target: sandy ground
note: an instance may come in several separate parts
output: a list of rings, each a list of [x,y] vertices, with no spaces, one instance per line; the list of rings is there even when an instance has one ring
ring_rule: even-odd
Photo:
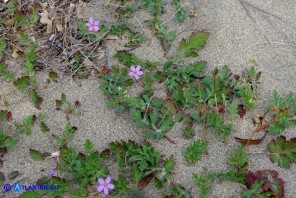
[[[181,133],[182,125],[177,123],[168,135],[176,141],[176,145],[164,140],[152,143],[164,156],[173,155],[176,161],[173,178],[175,182],[180,183],[188,189],[193,197],[198,197],[198,191],[192,179],[192,173],[200,174],[205,166],[214,171],[220,171],[227,170],[226,160],[230,150],[238,146],[233,137],[237,136],[248,138],[253,127],[251,117],[262,114],[267,100],[270,96],[272,90],[276,90],[281,94],[296,93],[296,45],[295,20],[296,2],[292,0],[271,0],[267,2],[263,0],[247,0],[267,13],[246,4],[247,12],[239,0],[189,0],[184,8],[188,11],[195,10],[197,14],[196,18],[189,19],[183,24],[177,24],[174,20],[170,20],[167,24],[169,30],[175,30],[179,33],[168,56],[174,53],[181,39],[188,36],[193,30],[207,30],[210,34],[208,43],[197,59],[191,59],[186,61],[204,60],[208,62],[208,71],[227,64],[235,73],[240,73],[244,69],[252,66],[251,59],[257,60],[256,70],[262,71],[261,83],[257,95],[257,110],[248,113],[244,120],[237,122],[235,131],[231,136],[227,146],[217,140],[212,132],[208,131],[208,155],[203,157],[201,161],[194,165],[188,165],[181,155],[181,151],[187,147],[193,140],[187,140],[183,138]],[[47,116],[46,123],[50,129],[50,133],[57,134],[61,133],[67,121],[64,114],[55,110],[55,100],[60,98],[61,93],[65,93],[70,101],[81,100],[80,115],[71,116],[71,124],[78,126],[78,130],[70,144],[83,152],[83,144],[86,139],[91,139],[99,151],[104,150],[110,142],[118,140],[129,140],[142,141],[141,132],[126,114],[117,114],[111,109],[107,107],[104,96],[98,89],[100,81],[92,77],[82,81],[80,87],[75,81],[63,79],[64,83],[58,85],[52,84],[45,86],[46,74],[39,72],[38,77],[41,83],[39,90],[45,100],[42,106],[42,110]],[[22,135],[16,147],[3,157],[4,163],[2,170],[5,174],[18,169],[22,173],[21,177],[26,179],[21,183],[32,184],[40,177],[49,173],[54,166],[53,161],[45,161],[37,162],[32,160],[29,154],[30,148],[46,152],[56,151],[45,135],[35,126],[32,136]],[[261,169],[272,169],[277,170],[286,183],[285,187],[286,197],[291,198],[295,197],[296,191],[296,164],[292,165],[290,169],[280,168],[271,162],[265,154],[259,154],[264,151],[271,138],[269,135],[259,146],[251,146],[247,149],[250,154],[249,169],[253,171]],[[25,96],[17,91],[13,94],[7,96],[14,118],[20,120],[29,115],[39,112]],[[211,197],[240,197],[241,186],[235,183],[216,180]],[[133,51],[140,57],[155,60],[163,60],[164,54],[158,40],[153,37],[150,43]],[[107,21],[107,16],[98,13],[100,1],[96,1],[97,5],[88,10],[85,15],[86,20],[90,15]],[[143,192],[146,198],[162,197],[162,192],[155,189],[151,183]],[[0,95],[6,95],[16,89],[11,85],[0,79]],[[141,22],[147,35],[151,34],[146,27],[145,22],[149,16],[146,11],[138,11],[135,15]],[[168,6],[162,21],[170,19],[175,9]],[[289,137],[295,137],[295,129],[288,128],[283,135]],[[0,192],[0,197],[16,197],[16,194]],[[196,126],[197,134],[194,139],[199,138],[201,133],[200,126]],[[113,65],[116,60],[110,60],[108,64]],[[116,172],[111,172],[111,176],[116,177]],[[113,52],[110,47],[110,57]]]

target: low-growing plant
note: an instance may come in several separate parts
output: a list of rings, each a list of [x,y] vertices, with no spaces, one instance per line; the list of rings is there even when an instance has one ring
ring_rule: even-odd
[[[182,152],[183,157],[185,158],[188,163],[193,164],[200,160],[202,155],[203,155],[206,149],[207,145],[207,141],[201,140],[197,140],[195,141],[189,145],[189,146],[186,150]]]

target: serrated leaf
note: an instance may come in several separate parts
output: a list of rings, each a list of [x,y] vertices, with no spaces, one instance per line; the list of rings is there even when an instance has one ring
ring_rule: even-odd
[[[285,168],[289,168],[291,163],[295,163],[296,161],[296,138],[294,138],[288,141],[287,142],[286,137],[282,136],[281,136],[276,139],[271,141],[267,146],[267,150],[269,151],[268,157],[269,156],[271,160],[272,161],[277,164],[281,167]]]
[[[27,91],[29,89],[30,81],[30,77],[28,76],[25,76],[21,77],[15,80],[13,84],[21,91]]]
[[[14,78],[14,74],[9,72],[7,66],[3,64],[0,64],[0,77],[2,77],[6,79],[8,81],[12,81]]]
[[[173,156],[169,156],[171,157],[166,161],[164,166],[166,170],[166,171],[170,171],[174,166],[174,160]]]
[[[38,161],[43,159],[42,153],[40,153],[40,152],[33,149],[29,149],[29,152],[31,156],[33,159]]]
[[[93,151],[94,147],[93,142],[92,144],[91,140],[87,139],[84,146],[85,148],[85,150],[88,155]]]
[[[201,140],[197,140],[190,144],[189,146],[186,150],[182,152],[182,156],[186,159],[187,162],[191,164],[195,163],[200,160],[206,149],[207,145],[207,141]]]
[[[236,150],[232,151],[231,152],[231,153],[227,160],[228,164],[236,167],[239,168],[241,167],[248,162],[248,156],[245,151],[244,146],[239,146]]]
[[[208,37],[208,33],[202,32],[198,33],[192,33],[190,36],[188,41],[187,41],[184,39],[182,39],[179,47],[184,53],[186,57],[197,57],[198,55],[198,50],[203,49],[205,45],[206,41]]]
[[[133,163],[131,167],[131,177],[133,181],[137,182],[141,180],[143,178],[144,174],[144,173],[140,171],[140,170],[136,164],[137,163]]]
[[[128,193],[129,191],[128,185],[129,185],[127,180],[126,180],[124,176],[120,175],[119,174],[118,180],[114,181],[114,185],[116,186],[115,189],[116,192],[121,193]]]
[[[268,131],[270,135],[280,135],[285,129],[285,127],[280,124],[276,122],[275,122],[271,124],[270,124],[268,128]]]

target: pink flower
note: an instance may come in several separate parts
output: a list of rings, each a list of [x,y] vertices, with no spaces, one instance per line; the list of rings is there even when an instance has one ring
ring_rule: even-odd
[[[131,72],[129,72],[129,76],[132,77],[137,80],[139,79],[139,76],[143,75],[143,72],[139,70],[141,70],[141,66],[137,66],[136,68],[133,66],[131,66]]]
[[[98,192],[100,192],[104,191],[104,194],[107,195],[109,194],[109,189],[113,189],[116,187],[112,184],[110,184],[111,178],[109,175],[106,179],[107,180],[105,180],[101,178],[98,179],[99,184],[100,184],[97,188]]]
[[[89,31],[98,31],[100,29],[99,26],[100,22],[98,21],[94,21],[92,17],[90,17],[88,23],[86,23],[86,27],[87,26]]]

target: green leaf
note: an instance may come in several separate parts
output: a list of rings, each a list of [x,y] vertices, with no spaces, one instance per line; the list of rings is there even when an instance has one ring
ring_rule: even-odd
[[[214,178],[215,180],[216,174],[217,173],[212,172],[208,172],[202,175],[199,175],[193,174],[193,178],[196,183],[197,188],[198,186],[199,192],[199,196],[200,198],[204,198],[209,197],[210,193],[211,194],[212,185]]]
[[[20,195],[20,198],[39,198],[40,197],[37,192],[38,191],[27,191],[23,193]]]
[[[17,178],[20,174],[20,172],[18,171],[12,171],[14,172],[10,172],[7,177],[8,177],[9,180],[13,180]]]
[[[4,78],[8,81],[13,81],[14,77],[13,73],[10,73],[7,68],[8,67],[3,64],[0,64],[0,77],[3,77]]]
[[[206,41],[208,37],[208,33],[202,32],[198,32],[200,33],[192,33],[190,36],[188,41],[187,41],[184,39],[182,39],[179,47],[182,52],[187,56],[185,57],[197,57],[198,55],[198,50],[203,49],[205,45]]]
[[[13,148],[16,144],[17,143],[16,140],[15,140],[11,138],[7,138],[5,142],[7,148],[9,149]]]
[[[267,146],[267,149],[269,153],[268,156],[270,157],[271,161],[275,163],[281,167],[285,168],[289,168],[291,163],[296,163],[296,138],[293,138],[288,141],[287,142],[286,137],[282,136],[281,136],[276,139],[271,141]]]
[[[169,156],[171,157],[166,161],[164,166],[166,170],[166,171],[170,171],[174,166],[174,160],[173,156]]]
[[[86,197],[86,195],[87,193],[85,188],[80,188],[75,190],[71,192],[70,193],[70,198],[79,198]]]
[[[6,44],[3,39],[4,38],[0,37],[0,55],[3,53],[5,48],[6,48]]]
[[[85,150],[88,155],[92,152],[93,152],[94,146],[92,142],[90,141],[92,140],[87,139],[84,146],[85,148]]]
[[[28,76],[24,76],[22,77],[21,77],[15,80],[13,84],[21,91],[24,91],[22,92],[29,90],[30,81],[30,77]]]
[[[29,24],[33,26],[36,25],[37,21],[37,12],[34,10],[32,14],[29,18]]]
[[[123,193],[125,194],[129,192],[130,191],[128,187],[128,185],[129,185],[127,180],[126,180],[124,176],[120,175],[119,176],[117,181],[114,181],[115,189],[115,191],[119,193]]]
[[[8,14],[11,16],[14,15],[15,9],[16,11],[15,4],[15,0],[10,0],[7,5],[8,10]]]
[[[280,124],[276,122],[275,122],[271,124],[270,124],[268,128],[268,131],[270,135],[280,135],[285,129],[285,127]]]
[[[137,163],[133,163],[131,167],[131,176],[133,181],[136,182],[140,181],[144,176],[144,173],[140,170],[136,164]]]
[[[207,145],[207,141],[201,140],[197,140],[190,144],[189,146],[186,150],[182,152],[182,156],[186,159],[187,162],[191,164],[195,163],[200,160],[206,149]]]
[[[239,168],[246,164],[248,161],[248,155],[246,153],[243,145],[240,146],[236,149],[233,151],[231,151],[230,157],[228,157],[227,161],[229,165],[235,166],[235,167]]]
[[[229,118],[232,119],[234,119],[238,117],[238,108],[237,108],[238,106],[235,100],[233,100],[231,104],[230,102],[230,104],[226,106],[226,109],[229,114]]]
[[[33,159],[38,161],[43,159],[42,153],[40,153],[40,152],[33,149],[29,149],[29,152],[31,156]]]
[[[53,82],[57,82],[57,73],[52,71],[49,73],[49,79],[53,81]]]

